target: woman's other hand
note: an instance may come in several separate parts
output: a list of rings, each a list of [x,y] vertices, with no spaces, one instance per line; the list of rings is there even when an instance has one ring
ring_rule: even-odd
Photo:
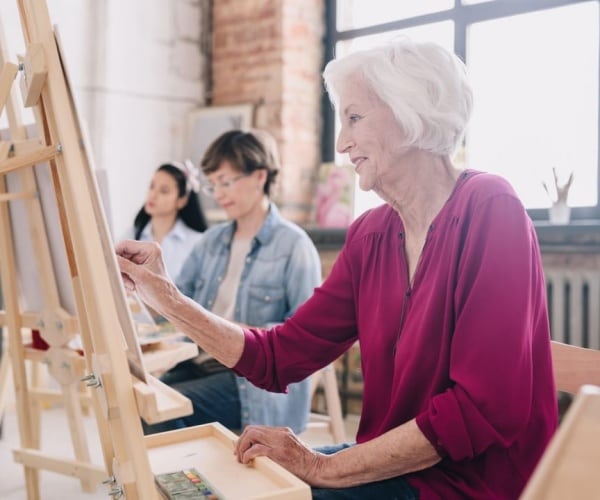
[[[328,457],[309,448],[300,441],[288,427],[273,427],[254,425],[248,425],[238,439],[234,452],[241,463],[247,464],[257,457],[266,456],[310,485],[319,486],[319,473]]]

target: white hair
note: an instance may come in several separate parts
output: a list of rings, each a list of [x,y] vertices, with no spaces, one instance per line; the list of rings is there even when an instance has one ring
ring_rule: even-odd
[[[407,136],[408,145],[440,155],[452,154],[462,140],[472,109],[472,91],[466,77],[465,65],[459,58],[435,43],[427,42],[415,42],[403,36],[382,46],[354,53],[337,60],[329,61],[323,73],[326,87],[334,106],[338,103],[340,91],[348,80],[360,76],[367,85],[391,110]]]

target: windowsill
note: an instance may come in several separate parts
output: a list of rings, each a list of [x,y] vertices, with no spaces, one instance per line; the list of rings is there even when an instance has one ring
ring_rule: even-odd
[[[575,220],[565,225],[557,225],[541,220],[533,222],[538,238],[540,246],[543,252],[567,252],[590,253],[600,253],[600,220]],[[330,228],[306,227],[305,229],[319,250],[339,250],[343,245],[347,230],[343,228]]]
[[[573,220],[569,224],[561,225],[550,224],[548,221],[534,221],[534,225],[538,238],[540,246],[543,252],[566,252],[589,253],[600,253],[600,220]]]
[[[339,250],[343,245],[345,240],[347,229],[345,228],[321,228],[314,226],[308,226],[304,228],[312,240],[318,250]]]

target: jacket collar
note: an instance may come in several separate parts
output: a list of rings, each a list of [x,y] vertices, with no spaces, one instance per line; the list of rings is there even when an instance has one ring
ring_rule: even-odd
[[[256,242],[257,241],[262,245],[267,244],[273,236],[275,229],[281,222],[282,218],[275,204],[271,202],[269,205],[269,210],[266,218],[255,237]],[[235,221],[232,221],[226,224],[220,236],[220,242],[224,245],[230,245],[232,241],[235,230]]]

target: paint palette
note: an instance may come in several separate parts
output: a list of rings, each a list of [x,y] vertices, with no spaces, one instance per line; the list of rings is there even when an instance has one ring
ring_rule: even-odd
[[[160,474],[154,477],[160,492],[165,499],[174,500],[196,499],[197,500],[220,500],[223,498],[205,478],[201,476],[197,470],[192,468],[174,472]]]

